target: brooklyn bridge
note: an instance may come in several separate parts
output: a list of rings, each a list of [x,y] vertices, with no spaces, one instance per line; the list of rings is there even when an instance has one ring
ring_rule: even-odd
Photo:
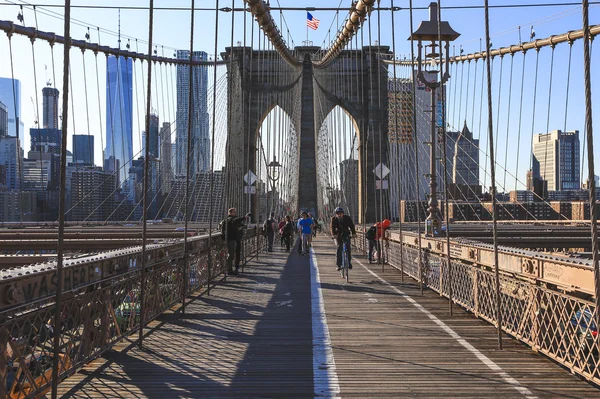
[[[128,4],[0,1],[0,149],[0,398],[351,397],[600,398],[598,216],[598,178],[594,163],[594,103],[598,103],[595,38],[600,33],[598,1],[533,1],[512,5],[456,1],[340,0],[305,5],[276,0],[221,0],[180,3],[137,0]]]

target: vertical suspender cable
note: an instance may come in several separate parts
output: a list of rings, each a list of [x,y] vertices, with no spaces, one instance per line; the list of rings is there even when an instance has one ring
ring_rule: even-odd
[[[536,48],[536,58],[535,77],[534,81],[533,104],[532,116],[531,137],[531,143],[533,143],[533,138],[535,131],[535,116],[536,112],[537,94],[537,87],[539,67],[539,60],[540,48]],[[530,169],[533,170],[533,147],[532,149],[530,159]]]
[[[219,19],[219,0],[216,0],[215,17],[216,17],[215,26],[214,64],[213,79],[213,99],[212,122],[211,153],[210,185],[209,196],[209,230],[208,249],[209,247],[208,256],[208,272],[207,295],[210,295],[210,288],[212,268],[212,263],[213,253],[211,249],[212,247],[212,241],[213,233],[212,229],[213,223],[214,201],[213,197],[214,189],[214,162],[215,140],[216,114],[216,95],[217,87],[216,83],[217,79],[217,65],[218,59],[217,54]]]
[[[510,129],[510,120],[511,122],[510,113],[511,109],[512,89],[513,75],[514,57],[514,53],[511,54],[510,73],[509,83],[508,106],[506,122],[507,126],[506,135],[504,166],[503,191],[506,192],[507,159],[508,149],[508,144],[509,140],[508,140]],[[499,118],[498,120],[498,133],[499,131]],[[514,175],[519,175],[516,171]],[[498,105],[499,110],[501,105]]]
[[[250,162],[250,152],[252,148],[252,144],[253,130],[250,126],[251,116],[251,106],[253,95],[251,88],[254,70],[254,29],[254,25],[252,22],[250,31],[251,35],[250,44],[249,69],[247,76],[248,76],[248,82],[246,82],[247,100],[247,120],[246,125],[247,127],[246,132],[248,136],[246,140],[248,144],[245,153],[247,163],[248,171],[252,169],[256,172],[256,167],[253,168]],[[248,212],[253,213],[251,191],[248,187]],[[255,218],[259,215],[253,215]]]
[[[234,100],[232,99],[233,87],[232,71],[234,66],[233,61],[234,32],[235,24],[235,12],[232,12],[231,27],[231,39],[230,46],[229,63],[227,75],[228,81],[228,92],[227,96],[228,100],[228,130],[227,128],[228,137],[226,141],[225,153],[227,157],[230,154],[231,144],[233,112]],[[233,198],[239,198],[239,196],[233,194],[232,190],[234,186],[233,182],[227,180],[232,176],[231,165],[233,160],[229,160],[229,168],[228,166],[228,162],[225,162],[224,194],[226,204],[231,204]],[[235,0],[232,0],[232,10],[235,9]],[[241,65],[238,60],[238,65]],[[232,205],[226,205],[229,207]]]
[[[417,211],[418,233],[418,277],[420,292],[423,296],[423,279],[421,235],[421,214],[419,180],[419,159],[417,137],[416,93],[416,77],[414,71],[414,66],[411,66],[412,92],[412,101],[413,105],[412,110],[412,138],[414,143],[415,159],[416,163],[415,168],[416,179],[415,177],[416,195]],[[414,64],[415,59],[414,52],[414,40],[412,37],[414,32],[413,17],[413,5],[412,0],[409,1],[410,11],[410,22],[411,38],[410,42],[411,48],[411,60]]]
[[[64,246],[65,214],[66,172],[68,113],[69,73],[71,40],[70,33],[70,18],[71,4],[70,0],[65,0],[64,29],[64,34],[65,42],[64,47],[63,74],[62,129],[62,137],[60,159],[60,176],[59,215],[56,278],[56,289],[54,319],[54,330],[52,380],[52,398],[56,399],[58,395],[59,356],[61,340],[61,299],[63,287],[63,268]]]
[[[517,150],[516,162],[515,173],[515,190],[517,190],[518,178],[518,170],[519,162],[520,148],[521,128],[522,124],[523,104],[524,80],[526,61],[526,53],[523,49],[523,61],[521,77],[520,102],[519,118],[518,127]],[[507,144],[508,142],[508,135],[507,137]]]
[[[447,154],[446,114],[446,99],[443,80],[444,75],[442,71],[443,67],[449,68],[448,64],[443,62],[443,56],[441,34],[441,23],[438,23],[438,30],[440,78],[440,85],[439,89],[442,100],[441,105],[442,126],[441,126],[443,153],[444,184],[445,192],[445,204],[444,208],[446,223],[446,257],[448,272],[447,286],[448,286],[449,311],[452,316],[453,313],[453,296],[452,265],[450,253],[450,230],[449,207],[449,199],[450,199],[448,183]],[[442,21],[441,16],[441,1],[438,0],[438,21]],[[440,293],[443,293],[443,286],[440,284]],[[443,271],[440,269],[440,276],[443,276]],[[461,98],[462,96],[462,83],[461,85]],[[458,152],[458,145],[455,152]],[[464,70],[464,61],[463,66],[462,70]],[[459,110],[459,118],[461,113]]]
[[[394,131],[395,143],[398,150],[396,155],[400,158],[400,134],[398,122],[398,103],[399,99],[398,94],[397,69],[397,63],[393,62],[393,86],[394,116]],[[401,213],[398,208],[399,220],[400,257],[400,268],[402,281],[404,280],[403,233],[403,222]],[[391,15],[392,49],[393,54],[395,58],[396,53],[395,28],[394,0],[391,0],[391,6],[392,10]],[[400,176],[397,176],[398,190],[398,204],[400,204],[403,194],[402,185],[400,181]],[[398,164],[397,172],[400,174],[400,168]]]
[[[468,115],[469,93],[469,86],[471,81],[470,76],[471,64],[471,60],[468,60],[467,79],[466,87],[465,94],[466,92],[465,105],[465,113],[464,120],[463,118],[465,125]],[[458,127],[461,125],[457,126]],[[472,125],[471,128],[472,130]]]
[[[36,67],[35,54],[35,50],[34,46],[35,38],[31,38],[32,52],[32,59],[34,75],[34,84],[36,101],[35,108],[37,122],[38,134],[38,141],[40,160],[40,178],[43,186],[44,178],[43,167],[44,161],[43,163],[42,149],[41,142],[42,144],[41,132],[42,124],[40,120],[39,109],[39,103],[37,81]],[[43,221],[47,221],[47,210],[48,210],[45,199],[42,203],[42,215]],[[45,189],[48,190],[49,189],[48,185],[50,177],[50,166],[47,170],[46,185]],[[16,102],[15,107],[16,109]]]
[[[480,139],[481,135],[482,127],[483,103],[483,98],[485,85],[484,84],[486,74],[485,71],[485,59],[482,63],[484,64],[482,67],[481,82],[480,99],[479,120],[478,137],[476,138]],[[487,177],[487,162],[485,166],[486,169],[484,173],[484,179],[486,175]],[[480,37],[480,53],[482,50],[482,40]],[[485,189],[485,182],[483,188]]]
[[[381,115],[386,115],[382,112],[381,105],[381,71],[383,64],[380,60],[381,58],[381,35],[381,20],[380,16],[381,12],[378,7],[377,13],[378,21],[378,48],[376,64],[377,66],[377,90],[379,114],[380,119],[379,122],[378,142],[379,152],[379,161],[381,165],[384,161],[389,164],[388,160],[382,158],[382,140],[381,136],[383,133],[383,122],[381,119]],[[380,210],[380,217],[379,221],[382,222],[385,217],[383,211],[383,199],[384,189],[383,185],[384,177],[380,176],[379,204]],[[384,254],[383,243],[383,237],[380,237],[378,252],[379,251],[378,260],[381,264],[382,272],[384,271],[384,260],[381,254]]]
[[[554,61],[555,49],[555,45],[550,44],[552,49],[551,56],[551,60],[549,80],[548,99],[547,122],[545,131],[545,135],[549,133],[550,116],[551,106],[551,101],[553,78]],[[544,166],[543,179],[546,180],[546,175],[548,167],[547,163],[548,147],[549,140],[546,140],[544,147]],[[555,188],[555,190],[559,190],[560,186]]]
[[[474,62],[475,65],[474,70],[475,68],[474,75],[473,84],[472,105],[471,126],[471,130],[474,130],[475,114],[476,85],[477,81],[478,60],[476,59]],[[479,132],[478,135],[480,134]]]
[[[565,99],[565,111],[563,131],[567,131],[568,108],[569,100],[571,71],[573,41],[571,40],[567,43],[569,43],[569,58],[567,72],[566,88]],[[580,182],[583,176],[580,175]]]
[[[90,153],[92,159],[94,158],[93,153],[92,145],[92,141],[90,138],[90,133],[91,129],[90,128],[89,107],[87,87],[87,78],[86,67],[85,56],[85,52],[82,48],[82,58],[83,70],[84,84],[84,88],[86,111],[87,132],[88,142],[88,150]],[[77,159],[74,161],[77,162]],[[72,146],[75,147],[75,145]],[[74,131],[76,134],[75,130]]]
[[[373,69],[373,54],[371,17],[369,14],[368,23],[368,48],[369,46],[368,55],[369,59],[367,65],[368,71],[367,82],[369,89],[367,89],[367,100],[369,105],[371,98],[371,93],[374,76]],[[375,150],[376,152],[374,133],[374,124],[372,121],[372,114],[369,107],[366,107],[368,116],[367,121],[368,125],[367,144],[370,137],[372,140],[372,148],[371,148],[373,160],[375,163]],[[373,207],[375,211],[375,222],[380,218],[377,200],[377,194],[376,183],[377,177],[374,177],[373,186]],[[368,150],[365,159],[365,174],[368,174]],[[367,202],[368,200],[368,194],[367,196]]]
[[[152,65],[153,22],[154,0],[150,0],[149,16],[148,51],[147,57],[148,63],[148,85],[146,109],[145,122],[145,134],[146,138],[145,155],[143,194],[143,220],[142,243],[141,281],[140,294],[140,319],[139,340],[138,344],[141,349],[143,343],[143,330],[145,319],[145,313],[147,312],[145,300],[146,274],[147,219],[148,197],[148,179],[150,163],[149,160],[150,134],[151,91]]]
[[[499,140],[500,112],[501,108],[502,90],[503,69],[504,59],[504,55],[500,55],[500,70],[498,82],[499,82],[498,86],[497,115],[496,119],[497,123],[497,127],[495,139],[496,145]],[[497,158],[498,144],[495,149],[495,156]],[[509,103],[510,101],[510,93],[509,95]],[[507,119],[507,125],[509,122]]]
[[[496,306],[498,340],[498,348],[502,351],[502,320],[501,305],[500,284],[499,271],[498,248],[497,222],[496,205],[497,200],[496,197],[495,161],[493,129],[493,123],[492,94],[491,89],[492,83],[491,68],[490,45],[489,18],[489,5],[488,0],[485,0],[485,21],[486,43],[486,54],[487,84],[488,124],[488,129],[490,156],[491,191],[492,199],[493,233],[494,262],[495,276]]]
[[[599,325],[600,317],[600,275],[598,253],[598,247],[597,210],[595,194],[595,182],[594,151],[592,114],[591,75],[590,37],[589,28],[589,0],[582,0],[582,7],[583,26],[584,34],[583,40],[584,48],[584,80],[585,102],[586,115],[585,116],[587,141],[588,141],[587,153],[588,157],[588,179],[590,210],[592,245],[592,255],[594,270],[595,292],[595,301],[596,309],[595,313],[596,321],[596,325]]]
[[[464,61],[459,62],[461,66],[460,87],[460,92],[458,102],[459,102],[458,113],[458,120],[452,122],[455,123],[454,127],[456,130],[460,129],[461,116],[462,112],[462,103],[464,83]],[[461,56],[463,51],[461,45],[459,53]],[[438,14],[441,14],[441,9],[440,11],[438,5]],[[467,78],[467,86],[468,84],[468,76]],[[438,25],[438,32],[440,28]],[[441,64],[439,68],[442,68]],[[455,109],[455,104],[453,106]],[[441,50],[440,53],[441,56]],[[441,42],[440,45],[441,47]]]
[[[99,82],[98,59],[98,51],[94,49],[95,63],[96,79],[97,87],[98,109],[99,118],[100,132],[100,136],[102,156],[101,162],[104,163],[105,155],[105,150],[103,140],[102,116],[101,110],[100,91]],[[98,45],[100,43],[99,27],[98,29]]]
[[[193,65],[194,25],[195,11],[194,13],[195,4],[195,0],[191,0],[191,14],[190,43],[189,66],[188,89],[188,113],[186,153],[186,188],[185,192],[184,241],[183,283],[182,298],[182,313],[185,313],[185,309],[186,303],[185,299],[187,295],[188,287],[189,254],[188,243],[189,207],[190,185],[190,171],[191,167],[190,163],[191,159],[190,155],[192,151],[191,145],[193,109],[193,92],[194,82],[193,78],[194,70]]]

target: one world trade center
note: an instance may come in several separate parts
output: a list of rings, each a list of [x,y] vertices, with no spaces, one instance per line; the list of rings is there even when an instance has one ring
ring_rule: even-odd
[[[106,145],[104,158],[104,171],[116,174],[118,185],[123,184],[126,180],[133,157],[132,134],[132,72],[133,64],[130,58],[111,56],[107,56],[106,115]]]

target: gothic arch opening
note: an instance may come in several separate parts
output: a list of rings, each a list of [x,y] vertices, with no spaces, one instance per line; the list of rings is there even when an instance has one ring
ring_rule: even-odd
[[[278,105],[272,104],[262,116],[256,132],[256,174],[258,178],[257,187],[259,220],[264,220],[272,211],[279,218],[296,211],[295,209],[298,196],[297,190],[298,186],[298,135],[292,119],[286,111]]]
[[[360,170],[359,155],[360,131],[356,120],[343,108],[339,106],[334,106],[323,119],[317,133],[317,174],[319,206],[321,210],[321,214],[328,218],[336,207],[342,206],[347,214],[358,221],[360,197]]]

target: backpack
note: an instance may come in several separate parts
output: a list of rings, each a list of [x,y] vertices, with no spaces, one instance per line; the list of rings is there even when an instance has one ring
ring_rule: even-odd
[[[378,229],[374,226],[371,226],[367,232],[366,234],[366,238],[370,240],[374,240],[376,236],[377,230]]]

